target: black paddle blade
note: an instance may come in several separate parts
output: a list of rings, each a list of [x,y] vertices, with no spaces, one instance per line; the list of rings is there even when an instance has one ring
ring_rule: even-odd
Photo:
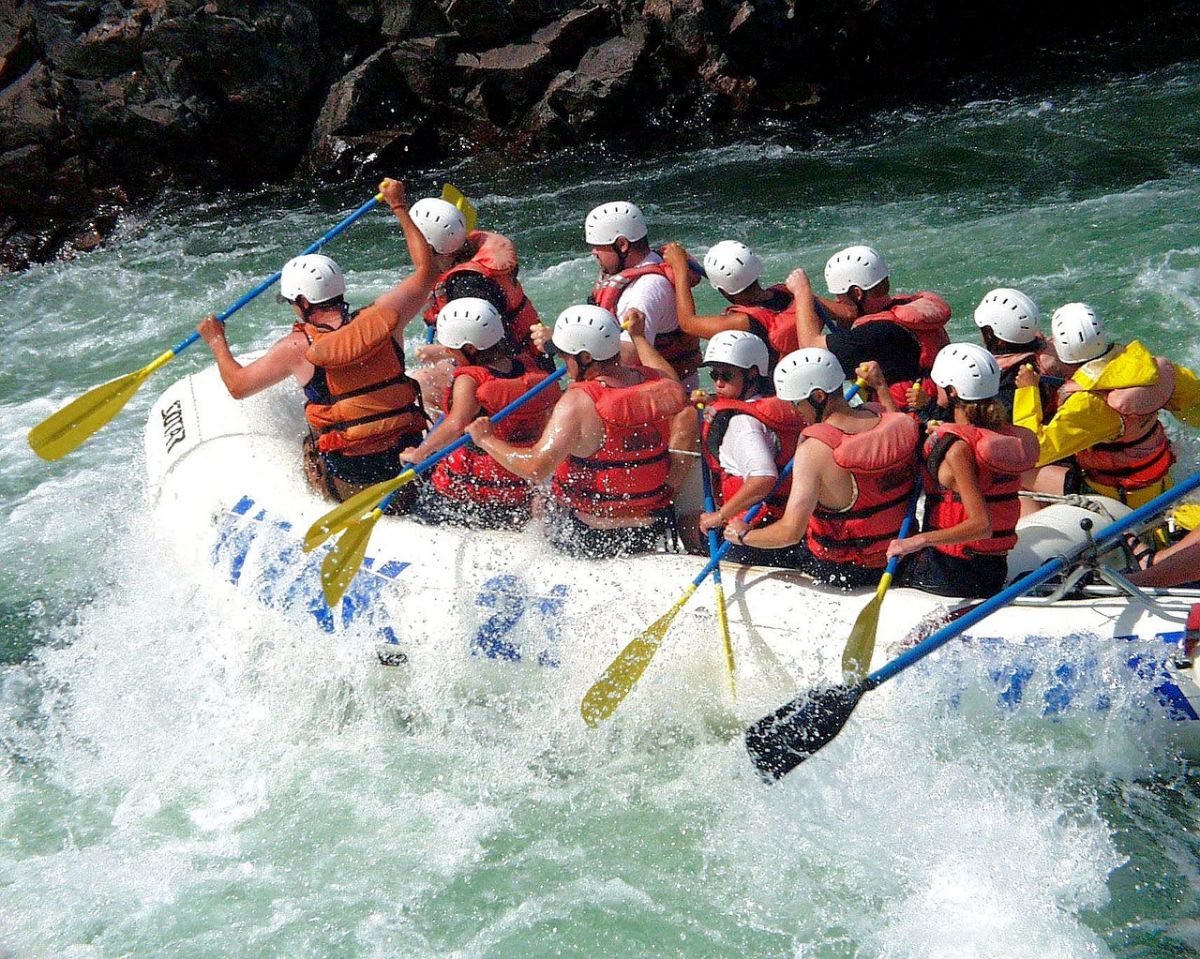
[[[762,778],[769,783],[779,780],[837,736],[869,686],[861,682],[853,686],[839,685],[824,689],[815,689],[799,696],[749,727],[745,736],[746,746],[752,761]]]

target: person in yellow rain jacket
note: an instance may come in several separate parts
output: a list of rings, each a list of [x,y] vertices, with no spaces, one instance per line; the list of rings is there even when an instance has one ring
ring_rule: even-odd
[[[1153,355],[1136,339],[1125,345],[1109,342],[1097,313],[1085,303],[1071,303],[1059,308],[1052,317],[1052,334],[1057,356],[1074,371],[1059,393],[1059,408],[1051,420],[1044,424],[1038,373],[1028,365],[1017,375],[1012,422],[1035,432],[1041,451],[1035,476],[1026,476],[1025,488],[1056,494],[1087,491],[1116,498],[1135,509],[1171,486],[1170,468],[1176,457],[1158,415],[1164,408],[1189,425],[1200,426],[1200,382],[1192,371]],[[1074,456],[1074,466],[1061,462]]]

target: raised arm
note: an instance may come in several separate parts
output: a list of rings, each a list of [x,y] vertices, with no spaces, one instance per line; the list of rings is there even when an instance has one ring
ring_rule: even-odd
[[[311,375],[311,366],[305,358],[308,343],[303,333],[292,332],[276,342],[263,356],[244,366],[236,360],[227,344],[224,325],[211,314],[199,324],[198,331],[213,352],[222,381],[232,397],[239,400],[244,399],[285,380],[290,375],[302,381]]]
[[[391,290],[376,299],[375,305],[399,315],[399,325],[395,335],[399,337],[404,326],[423,309],[437,279],[432,252],[426,240],[409,215],[404,185],[401,181],[388,178],[381,185],[381,192],[385,201],[400,222],[414,267],[413,271]]]
[[[688,253],[679,243],[669,243],[662,250],[663,259],[672,269],[674,277],[674,287],[676,311],[680,327],[684,332],[702,339],[711,339],[715,334],[724,330],[750,331],[749,319],[746,315],[738,313],[713,316],[697,316],[695,302],[688,280]]]
[[[626,312],[622,326],[628,333],[636,351],[639,364],[657,371],[678,382],[679,378],[678,374],[649,341],[645,335],[646,316],[636,308]]]
[[[816,311],[810,282],[805,271],[801,268],[797,268],[787,277],[786,284],[794,299],[796,322],[799,344],[801,348],[827,348],[823,325]]]

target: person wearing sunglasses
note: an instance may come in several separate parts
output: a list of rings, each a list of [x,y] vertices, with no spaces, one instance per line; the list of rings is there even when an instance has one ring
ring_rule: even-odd
[[[801,431],[807,423],[798,409],[773,395],[766,375],[770,359],[766,343],[753,333],[736,330],[719,331],[708,342],[703,365],[713,378],[716,399],[704,405],[701,451],[713,477],[713,492],[718,509],[699,515],[700,532],[723,527],[731,518],[739,517],[761,500],[766,500],[765,514],[771,522],[781,517],[790,491],[790,480],[776,487],[779,474],[794,454]],[[789,550],[758,550],[736,545],[729,555],[730,561],[775,566],[788,565]]]
[[[290,306],[297,319],[291,331],[258,358],[244,365],[235,359],[228,345],[223,324],[210,315],[197,328],[214,354],[222,381],[235,399],[244,399],[292,377],[305,393],[305,415],[311,429],[303,444],[306,476],[314,487],[339,502],[372,484],[393,477],[399,468],[399,452],[420,442],[427,421],[420,403],[420,387],[406,374],[402,330],[422,310],[437,278],[430,247],[410,216],[402,182],[385,178],[379,192],[399,220],[414,267],[413,272],[365,308],[352,313],[345,300],[345,278],[337,262],[322,254],[301,255],[285,263],[280,276],[280,300]],[[393,501],[394,511],[402,511],[411,501],[402,495]]]

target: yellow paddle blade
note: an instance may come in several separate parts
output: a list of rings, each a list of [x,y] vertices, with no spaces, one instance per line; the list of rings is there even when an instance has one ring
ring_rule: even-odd
[[[874,652],[876,637],[883,598],[892,580],[891,574],[885,572],[874,596],[859,614],[853,626],[842,656],[842,669],[844,673],[850,674],[856,683],[867,675]]]
[[[474,230],[477,222],[477,211],[466,196],[456,187],[446,182],[443,187],[442,199],[456,206],[463,214],[468,234]]]
[[[349,527],[322,562],[321,571],[322,590],[327,603],[331,608],[339,603],[361,567],[372,530],[382,513],[376,508],[358,523]]]
[[[716,608],[720,633],[722,639],[729,683],[732,698],[736,702],[737,697],[734,655],[727,614],[726,602],[722,584],[714,580],[714,588],[716,596]]]
[[[94,388],[70,403],[31,429],[27,440],[35,453],[46,460],[53,461],[61,458],[72,451],[117,415],[145,380],[162,365],[174,356],[174,352],[168,351],[143,368]]]
[[[697,588],[693,583],[672,608],[626,646],[610,664],[600,678],[586,693],[581,703],[581,715],[588,725],[594,727],[598,722],[611,716],[642,675],[659,648],[673,620]]]
[[[407,469],[394,478],[375,484],[347,499],[315,521],[305,534],[303,548],[305,552],[310,552],[325,541],[358,521],[371,511],[390,493],[411,481],[417,475],[413,470]]]

